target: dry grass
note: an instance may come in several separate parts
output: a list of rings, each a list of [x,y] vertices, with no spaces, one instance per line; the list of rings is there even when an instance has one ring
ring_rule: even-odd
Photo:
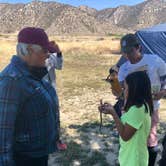
[[[84,52],[89,52],[93,54],[99,54],[108,53],[112,53],[112,51],[119,51],[119,40],[115,40],[115,38],[113,37],[103,37],[89,36],[86,36],[82,37],[67,37],[69,38],[63,37],[53,37],[50,39],[57,41],[58,41],[59,44],[64,52],[70,52],[78,50]]]
[[[101,55],[105,54],[105,56],[113,53],[114,54],[118,54],[119,52],[119,40],[116,39],[116,37],[108,37],[98,36],[100,37],[92,36],[83,36],[79,37],[67,36],[53,36],[55,37],[50,37],[51,40],[55,40],[59,45],[64,54],[84,54]],[[5,34],[0,34],[0,60],[1,64],[0,65],[0,69],[2,69],[4,67],[11,57],[11,55],[15,54],[15,49],[16,41],[17,39],[15,34],[11,35]]]
[[[11,58],[12,55],[15,54],[15,48],[16,42],[14,41],[10,41],[9,39],[9,41],[4,39],[0,39],[0,69],[4,68],[7,64]]]

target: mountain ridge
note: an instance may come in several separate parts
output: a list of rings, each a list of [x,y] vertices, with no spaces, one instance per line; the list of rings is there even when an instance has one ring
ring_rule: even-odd
[[[101,10],[97,10],[93,8],[86,6],[82,6],[76,7],[69,5],[56,2],[44,2],[35,0],[30,3],[25,4],[21,3],[14,4],[4,3],[0,3],[0,27],[1,25],[0,33],[12,33],[18,31],[22,28],[28,26],[32,26],[44,28],[48,33],[53,35],[72,34],[90,35],[91,34],[100,34],[123,33],[136,31],[136,30],[157,24],[166,22],[166,0],[149,0],[133,6],[122,5],[115,8],[108,8]]]

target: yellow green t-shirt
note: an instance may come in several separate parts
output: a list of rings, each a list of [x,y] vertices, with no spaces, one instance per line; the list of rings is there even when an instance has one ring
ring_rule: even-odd
[[[120,139],[120,145],[119,158],[120,166],[148,166],[148,157],[147,140],[150,132],[151,124],[151,119],[149,111],[148,112],[145,112],[145,106],[143,105],[142,107],[138,108],[136,106],[132,106],[128,111],[122,115],[121,120],[123,124],[127,123],[128,124],[137,130],[130,140],[126,141],[123,141],[121,137]]]

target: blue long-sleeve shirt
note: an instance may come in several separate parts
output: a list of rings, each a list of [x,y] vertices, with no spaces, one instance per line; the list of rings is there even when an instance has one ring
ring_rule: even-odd
[[[13,56],[11,62],[0,74],[0,166],[14,166],[13,154],[16,153],[33,157],[41,157],[53,152],[56,151],[57,127],[57,121],[56,112],[58,109],[58,103],[55,90],[50,84],[45,81],[36,78],[29,72],[28,67],[18,56]]]

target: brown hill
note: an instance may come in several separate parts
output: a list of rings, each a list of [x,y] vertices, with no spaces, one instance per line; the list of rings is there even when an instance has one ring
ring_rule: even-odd
[[[28,26],[32,26],[41,27],[47,30],[47,32],[54,35],[59,34],[83,34],[81,35],[90,34],[98,34],[121,33],[131,31],[146,27],[152,25],[160,23],[166,22],[166,0],[148,0],[143,3],[133,6],[120,6],[116,8],[110,8],[98,11],[94,9],[87,6],[74,7],[72,6],[54,2],[48,2],[34,1],[30,3],[26,4],[10,4],[0,3],[0,33],[7,33],[19,31],[23,27]]]
[[[113,24],[125,29],[137,30],[138,29],[143,28],[157,24],[166,22],[166,1],[164,0],[149,0],[134,6],[120,6],[116,8],[112,9],[106,9],[99,11],[97,15],[97,19],[105,19],[109,20],[110,24]]]

